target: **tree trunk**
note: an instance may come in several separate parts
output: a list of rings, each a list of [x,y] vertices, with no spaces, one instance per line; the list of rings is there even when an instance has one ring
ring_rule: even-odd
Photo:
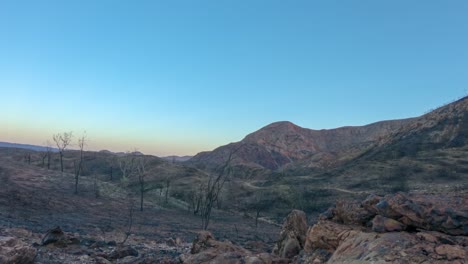
[[[76,166],[76,161],[73,161],[74,166],[75,170],[75,189],[74,194],[77,195],[78,193],[78,187],[79,175],[80,165]]]
[[[64,170],[63,167],[63,154],[64,153],[60,152],[60,158],[61,170],[62,174]]]
[[[75,177],[75,194],[78,194],[78,184],[79,178],[77,174]]]
[[[256,229],[258,226],[258,221],[260,213],[260,210],[257,210],[256,212],[255,225]]]
[[[169,189],[169,185],[168,183],[166,187],[165,198],[165,204],[169,203],[168,202],[168,195]]]
[[[143,209],[143,205],[144,191],[144,185],[142,185],[140,189],[140,210],[142,213]]]

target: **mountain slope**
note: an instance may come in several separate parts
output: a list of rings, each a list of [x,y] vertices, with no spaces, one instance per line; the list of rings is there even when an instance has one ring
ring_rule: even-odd
[[[24,144],[5,142],[0,142],[0,147],[11,148],[17,148],[30,150],[37,151],[47,151],[47,147],[43,146],[32,145],[28,144]],[[59,151],[55,148],[51,147],[51,151],[55,152]]]
[[[383,121],[363,126],[352,126],[326,130],[314,130],[300,127],[290,122],[276,122],[264,127],[257,131],[246,136],[243,140],[220,147],[212,151],[199,153],[191,159],[190,163],[209,168],[215,168],[224,162],[232,151],[234,154],[233,165],[251,169],[261,169],[276,170],[286,167],[330,168],[335,167],[358,158],[367,157],[386,159],[391,157],[411,155],[420,150],[435,149],[446,147],[464,146],[467,142],[468,126],[468,98],[466,97],[457,101],[437,109],[421,117],[398,120]]]
[[[234,164],[255,168],[263,168],[273,170],[278,169],[285,165],[301,161],[309,161],[307,167],[320,167],[329,166],[339,161],[351,159],[373,146],[383,137],[396,131],[414,119],[405,119],[380,122],[360,127],[345,127],[327,130],[314,130],[300,127],[290,122],[276,122],[248,135],[241,141],[217,148],[213,151],[199,153],[189,161],[196,164],[204,164],[209,167],[213,167],[223,162],[230,152],[236,150],[234,154]]]

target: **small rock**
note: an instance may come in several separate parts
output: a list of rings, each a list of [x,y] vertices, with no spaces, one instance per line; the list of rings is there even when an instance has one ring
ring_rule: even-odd
[[[65,237],[64,233],[59,226],[55,227],[55,228],[48,230],[44,237],[42,239],[41,244],[44,245],[45,245],[58,242],[59,241],[64,240]]]
[[[130,246],[121,246],[117,248],[110,253],[107,258],[109,260],[114,260],[124,258],[130,256],[138,256],[138,251]]]
[[[457,245],[448,245],[445,244],[438,246],[435,248],[435,252],[440,255],[445,257],[449,260],[462,259],[466,259],[467,255],[466,251],[464,249]]]
[[[381,232],[379,233],[388,232],[401,231],[405,229],[406,227],[405,225],[393,219],[384,217],[380,215],[376,215],[372,221],[372,230],[376,232]]]
[[[20,240],[16,238],[12,237],[4,237],[0,236],[0,263],[15,264],[28,264],[33,263],[37,253],[37,250],[34,248],[29,246]]]
[[[98,256],[99,257],[95,257],[94,260],[96,264],[110,264],[112,263],[108,260],[102,257]]]

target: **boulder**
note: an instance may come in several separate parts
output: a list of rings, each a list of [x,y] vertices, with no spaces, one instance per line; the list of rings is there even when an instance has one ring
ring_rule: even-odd
[[[355,225],[365,225],[372,219],[375,214],[369,211],[365,208],[363,206],[360,202],[356,201],[347,201],[341,200],[336,202],[336,206],[332,209],[333,215],[333,221],[340,223]]]
[[[320,220],[319,222],[310,228],[307,232],[304,250],[307,253],[313,253],[317,249],[322,249],[327,251],[331,253],[334,252],[344,239],[356,232],[351,228],[347,226],[329,221],[324,220]]]
[[[37,250],[18,239],[14,237],[8,237],[0,236],[0,263],[5,264],[26,264],[33,263],[37,253]]]
[[[411,227],[416,228],[433,231],[438,231],[452,235],[459,235],[468,236],[468,197],[465,195],[439,195],[417,194],[410,194],[398,193],[396,194],[388,195],[384,197],[372,199],[372,201],[365,201],[362,206],[369,211],[387,218],[391,218]]]
[[[288,259],[281,259],[266,253],[255,254],[239,246],[233,244],[229,241],[217,241],[210,232],[202,231],[193,242],[190,254],[184,254],[180,256],[180,260],[182,263],[197,264],[203,263],[218,264],[227,264],[248,263],[252,264],[277,263],[288,263]]]
[[[307,222],[306,214],[302,211],[297,210],[293,210],[287,217],[283,225],[280,237],[273,252],[283,258],[291,258],[297,255],[304,248],[306,235],[308,227]]]
[[[376,215],[372,221],[372,230],[376,232],[381,232],[379,233],[387,232],[400,231],[405,230],[406,226],[403,224],[393,219],[384,217],[379,215]]]
[[[115,260],[124,258],[130,256],[135,257],[139,254],[137,250],[130,246],[120,246],[116,248],[106,257],[106,259],[111,260]]]
[[[466,234],[467,229],[468,205],[466,195],[439,195],[405,194],[399,193],[394,195],[388,195],[384,197],[370,196],[361,203],[352,202],[348,205],[343,202],[328,210],[326,214],[322,214],[318,223],[308,229],[304,250],[295,260],[295,263],[466,263],[468,256],[468,238]],[[373,221],[367,221],[371,215]]]
[[[47,245],[53,243],[66,240],[65,239],[65,235],[64,233],[59,226],[56,227],[51,229],[47,231],[47,232],[42,239],[41,244],[43,245]]]
[[[457,260],[455,259],[466,260],[468,256],[468,254],[467,249],[465,249],[458,245],[451,245],[444,244],[440,245],[435,248],[435,252],[439,255],[443,256],[448,260]]]

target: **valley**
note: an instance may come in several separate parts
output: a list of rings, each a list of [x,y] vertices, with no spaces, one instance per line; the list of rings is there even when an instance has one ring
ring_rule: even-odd
[[[180,263],[180,256],[190,253],[190,246],[201,230],[207,229],[218,239],[226,239],[238,246],[254,252],[272,252],[286,216],[294,209],[304,211],[309,226],[320,222],[319,215],[342,201],[364,200],[373,195],[382,196],[405,192],[411,195],[436,195],[457,194],[464,200],[468,194],[468,98],[466,97],[419,117],[402,120],[380,122],[361,127],[347,127],[330,130],[312,130],[299,127],[289,122],[274,123],[246,136],[244,140],[219,147],[210,152],[202,152],[193,157],[171,157],[161,158],[137,152],[120,153],[68,150],[64,152],[62,173],[59,152],[50,152],[50,162],[42,149],[10,146],[0,147],[0,237],[21,236],[22,242],[35,245],[35,262],[40,263],[103,263]],[[82,241],[73,245],[67,242],[65,251],[58,250],[53,246],[41,246],[40,237],[53,227],[59,227],[72,240]],[[141,253],[137,256],[130,255],[113,259],[111,255],[126,244]],[[77,171],[77,162],[82,162],[83,168]],[[98,242],[102,244],[93,248],[89,245]]]

